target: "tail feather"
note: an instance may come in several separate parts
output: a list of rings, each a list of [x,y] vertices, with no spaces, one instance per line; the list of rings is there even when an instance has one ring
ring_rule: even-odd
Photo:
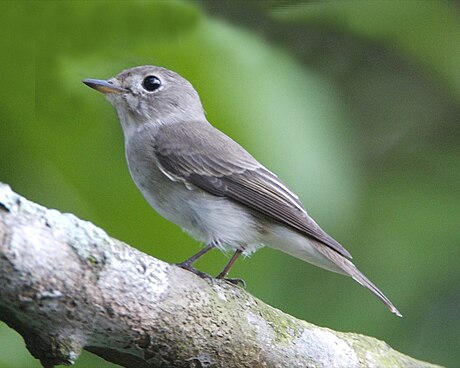
[[[352,262],[339,254],[332,249],[321,244],[318,245],[321,245],[317,247],[320,252],[339,267],[343,272],[351,277],[360,284],[368,289],[375,295],[389,308],[391,312],[400,317],[402,317],[402,315],[389,299],[363,274],[360,272]]]

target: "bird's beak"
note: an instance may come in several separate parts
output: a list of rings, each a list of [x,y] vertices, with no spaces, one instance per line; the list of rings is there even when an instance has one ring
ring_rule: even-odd
[[[82,82],[88,86],[100,92],[105,94],[112,93],[119,94],[127,91],[125,89],[117,86],[105,80],[91,79],[86,79],[82,81]]]

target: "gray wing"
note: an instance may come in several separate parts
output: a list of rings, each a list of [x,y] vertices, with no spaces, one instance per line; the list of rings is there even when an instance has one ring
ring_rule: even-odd
[[[341,245],[326,233],[309,217],[297,196],[288,189],[277,177],[258,162],[243,148],[224,134],[207,123],[201,122],[185,122],[159,128],[154,147],[156,156],[163,170],[169,176],[192,184],[214,195],[229,198],[315,239],[331,248],[346,257],[351,259],[350,253]]]

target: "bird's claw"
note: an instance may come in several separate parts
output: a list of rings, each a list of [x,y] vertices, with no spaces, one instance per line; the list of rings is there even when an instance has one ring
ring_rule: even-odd
[[[191,266],[192,265],[186,262],[181,262],[183,263],[176,263],[175,265],[181,268],[193,273],[203,279],[213,279],[211,278],[213,277],[208,274],[198,270],[195,268]]]
[[[246,289],[246,283],[243,279],[235,278],[226,278],[222,279],[229,283],[235,286],[240,286],[245,289]]]

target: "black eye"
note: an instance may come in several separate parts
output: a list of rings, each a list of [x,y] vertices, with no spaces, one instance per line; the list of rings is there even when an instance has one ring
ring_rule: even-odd
[[[144,89],[150,92],[154,91],[160,88],[161,84],[161,83],[160,79],[155,76],[147,76],[143,81],[143,85]]]

